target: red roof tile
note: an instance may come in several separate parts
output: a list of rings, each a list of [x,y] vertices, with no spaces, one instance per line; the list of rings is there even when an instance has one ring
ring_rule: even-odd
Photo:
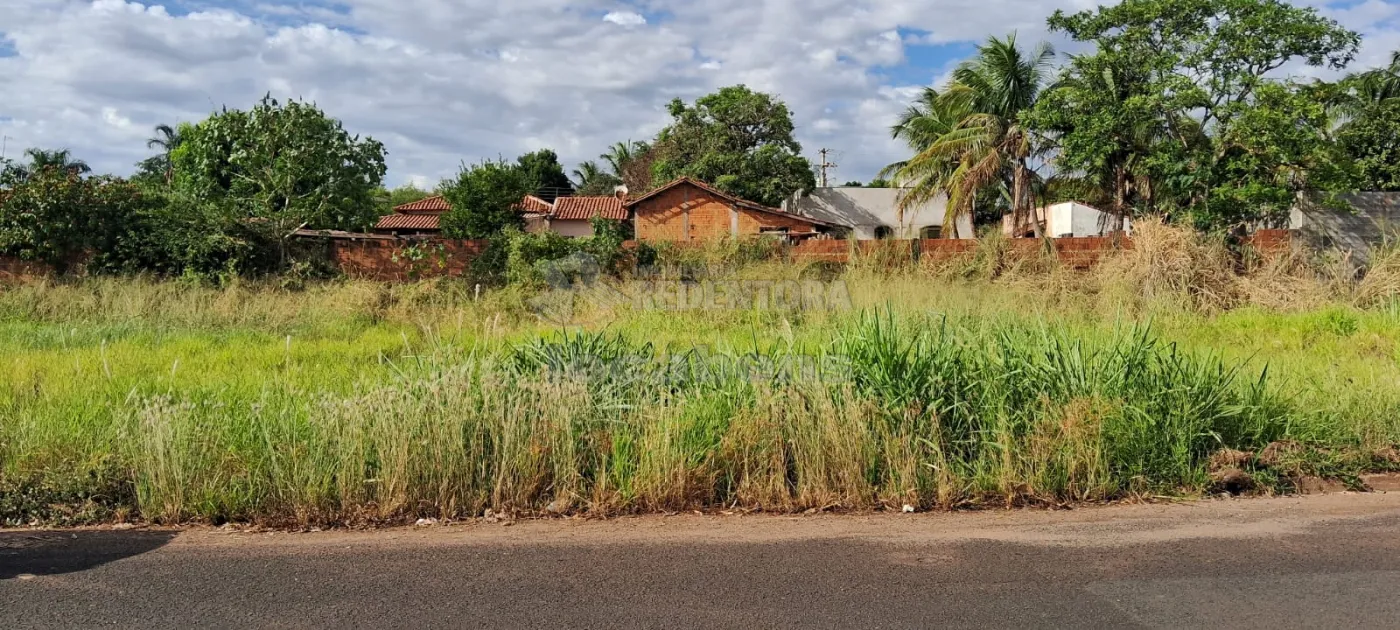
[[[530,214],[548,214],[553,211],[553,206],[547,202],[533,195],[527,195],[521,202],[513,208],[520,212]]]
[[[439,230],[439,214],[403,214],[397,213],[382,217],[373,228],[380,231],[401,230]]]
[[[586,220],[596,216],[600,216],[606,219],[617,220],[624,220],[628,218],[628,213],[621,199],[615,196],[568,196],[555,199],[553,212],[550,218],[562,220]]]
[[[395,213],[440,213],[449,211],[452,207],[441,195],[437,195],[413,202],[401,205],[394,208]]]

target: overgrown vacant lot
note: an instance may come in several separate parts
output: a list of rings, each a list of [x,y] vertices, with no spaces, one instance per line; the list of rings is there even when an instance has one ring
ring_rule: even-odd
[[[1043,504],[1221,491],[1288,491],[1308,475],[1357,483],[1360,472],[1400,468],[1400,310],[1372,296],[1359,300],[1280,276],[1236,284],[1154,279],[1111,264],[1091,273],[1047,269],[986,274],[858,262],[835,279],[849,289],[851,309],[639,310],[626,305],[583,309],[569,328],[541,322],[526,305],[534,292],[516,288],[487,291],[477,301],[472,287],[453,280],[394,286],[343,280],[293,290],[248,283],[219,288],[146,280],[97,279],[8,288],[0,299],[0,516],[9,524],[90,522],[133,517],[162,522],[247,520],[280,524],[327,524],[465,517],[491,510],[525,513],[613,513],[717,507],[787,511],[817,508],[886,509]],[[812,278],[814,266],[757,263],[736,272],[746,278]]]

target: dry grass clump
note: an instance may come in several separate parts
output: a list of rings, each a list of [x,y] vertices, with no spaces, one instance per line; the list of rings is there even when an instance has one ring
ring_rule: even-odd
[[[1135,223],[1131,247],[1105,260],[1095,268],[1104,286],[1122,290],[1143,301],[1184,298],[1194,307],[1208,311],[1225,310],[1239,305],[1247,301],[1247,294],[1238,277],[1234,258],[1222,239],[1214,238],[1184,227],[1167,225],[1155,220],[1148,219]]]
[[[1363,308],[1380,306],[1393,302],[1400,293],[1400,240],[1388,239],[1386,243],[1372,249],[1369,262],[1364,272],[1354,285],[1352,292],[1352,303]]]

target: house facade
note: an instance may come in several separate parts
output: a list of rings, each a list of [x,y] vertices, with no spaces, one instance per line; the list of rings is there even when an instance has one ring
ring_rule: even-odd
[[[1120,221],[1118,217],[1088,205],[1076,202],[1064,202],[1035,209],[1035,216],[1040,225],[1045,236],[1052,238],[1108,236],[1120,230]],[[1011,237],[1027,237],[1034,236],[1034,229],[1029,221],[1029,217],[1024,217],[1020,225],[1015,225],[1011,215],[1004,215],[1002,229],[1004,234]],[[1131,233],[1131,220],[1125,217],[1121,222],[1121,229],[1126,233]]]
[[[630,216],[621,194],[613,196],[574,196],[560,197],[555,200],[551,211],[545,218],[545,229],[567,237],[590,237],[594,234],[592,223],[594,217],[625,222]]]
[[[783,209],[789,213],[820,219],[847,228],[851,238],[859,240],[937,238],[975,238],[974,228],[970,216],[958,217],[956,230],[946,224],[947,198],[941,195],[936,199],[910,207],[901,213],[898,208],[900,197],[907,189],[895,188],[828,187],[804,191],[800,191],[784,202]]]
[[[628,202],[626,206],[633,220],[636,239],[646,241],[703,241],[731,237],[770,235],[794,239],[811,238],[828,232],[838,226],[820,219],[795,215],[780,209],[768,207],[736,197],[697,180],[681,178]]]

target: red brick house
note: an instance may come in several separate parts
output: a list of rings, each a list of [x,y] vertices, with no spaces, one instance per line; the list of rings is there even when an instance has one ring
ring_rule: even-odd
[[[794,239],[809,238],[838,227],[822,220],[796,215],[736,197],[697,180],[682,177],[625,204],[634,219],[635,235],[638,240],[663,241],[700,241],[732,236],[778,235]]]

